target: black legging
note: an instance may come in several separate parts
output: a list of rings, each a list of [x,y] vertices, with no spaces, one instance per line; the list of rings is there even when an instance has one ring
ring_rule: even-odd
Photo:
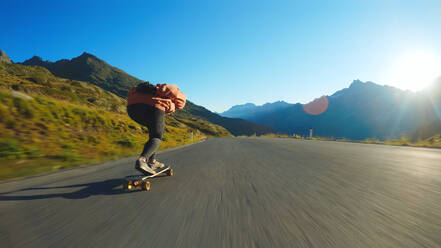
[[[160,145],[163,136],[165,124],[164,119],[165,112],[147,104],[134,104],[127,107],[127,111],[129,116],[135,121],[139,124],[147,127],[149,131],[149,140],[145,144],[141,156],[145,157],[152,160],[155,159],[156,152]]]

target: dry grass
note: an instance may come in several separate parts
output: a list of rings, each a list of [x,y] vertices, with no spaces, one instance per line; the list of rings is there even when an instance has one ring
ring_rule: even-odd
[[[432,148],[441,148],[441,134],[435,135],[425,140],[421,140],[419,141],[413,142],[408,138],[404,136],[399,139],[394,139],[382,141],[378,139],[368,139],[360,141],[355,140],[343,139],[338,139],[331,137],[318,137],[306,138],[299,135],[291,135],[293,136],[282,134],[277,134],[272,133],[259,136],[258,137],[263,138],[287,138],[304,139],[311,140],[328,141],[349,142],[371,144],[377,144],[399,146],[425,147]],[[237,136],[240,138],[251,137],[257,137],[255,135],[251,136],[245,136],[241,136]]]

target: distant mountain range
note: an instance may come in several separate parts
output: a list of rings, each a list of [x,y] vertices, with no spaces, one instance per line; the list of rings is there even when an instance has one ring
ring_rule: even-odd
[[[406,135],[416,139],[425,139],[437,133],[441,133],[441,77],[429,89],[416,93],[402,90],[388,86],[383,86],[370,82],[353,81],[349,88],[342,89],[329,96],[325,96],[309,104],[303,105],[299,103],[295,104],[290,104],[283,102],[268,103],[262,106],[257,106],[251,103],[234,106],[220,115],[239,118],[269,126],[281,133],[307,135],[309,132],[309,128],[313,128],[314,134],[318,136],[359,140],[371,138],[377,138],[381,139],[396,138],[402,135]],[[310,113],[309,109],[325,108],[322,114]]]
[[[267,103],[261,106],[256,106],[256,105],[252,103],[248,103],[241,105],[236,105],[232,107],[228,110],[220,114],[222,115],[222,116],[234,118],[252,119],[256,116],[268,114],[274,111],[278,111],[288,107],[292,105],[283,101],[279,101],[277,102],[271,103]]]
[[[89,82],[117,95],[125,98],[129,89],[143,81],[126,73],[120,69],[110,65],[104,61],[91,54],[84,52],[83,54],[70,60],[65,59],[59,60],[55,62],[45,61],[38,56],[34,56],[20,64],[31,66],[41,66],[46,68],[53,74],[58,77]],[[263,134],[275,131],[270,127],[235,118],[231,118],[223,117],[189,101],[183,111],[179,111],[174,115],[178,118],[188,118],[190,117],[201,118],[214,124],[220,125],[225,128],[234,135],[240,135]]]
[[[201,106],[199,106],[187,100],[187,103],[183,111],[177,111],[175,115],[177,119],[182,118],[190,118],[194,116],[201,118],[212,123],[223,127],[236,136],[241,135],[260,135],[270,133],[274,133],[275,131],[273,128],[263,125],[244,120],[245,119],[223,117],[218,114],[212,112]]]

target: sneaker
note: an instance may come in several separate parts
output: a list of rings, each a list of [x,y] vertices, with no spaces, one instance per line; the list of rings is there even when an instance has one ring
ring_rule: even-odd
[[[152,167],[151,168],[151,169],[156,170],[160,168],[163,168],[165,166],[164,163],[162,163],[158,161],[155,159],[153,160],[148,162],[148,166]]]
[[[137,161],[136,162],[135,169],[139,171],[145,175],[152,175],[156,173],[156,172],[150,168],[146,161],[146,158],[144,157],[139,157]]]

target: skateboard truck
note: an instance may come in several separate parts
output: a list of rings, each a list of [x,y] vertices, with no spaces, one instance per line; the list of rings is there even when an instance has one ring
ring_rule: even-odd
[[[165,167],[157,169],[155,174],[144,176],[140,179],[138,178],[142,176],[138,176],[126,178],[122,188],[130,190],[140,188],[143,190],[149,191],[151,187],[151,182],[146,179],[153,178],[159,175],[164,174],[168,176],[173,176],[174,172],[172,168],[168,166]]]

